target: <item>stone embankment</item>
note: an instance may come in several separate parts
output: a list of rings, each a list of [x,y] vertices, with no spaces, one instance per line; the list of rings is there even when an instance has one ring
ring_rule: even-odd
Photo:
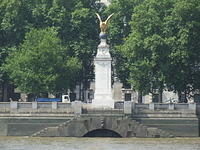
[[[50,137],[58,136],[70,136],[74,137],[93,136],[106,136],[129,137],[199,137],[199,115],[200,105],[195,103],[191,104],[135,104],[131,102],[121,102],[115,105],[115,109],[104,108],[100,109],[92,108],[90,104],[84,104],[80,102],[68,103],[40,103],[34,102],[24,103],[13,102],[11,103],[0,103],[0,136],[52,136]]]
[[[42,137],[82,137],[87,136],[87,134],[96,130],[109,130],[115,132],[120,136],[118,137],[165,137],[169,138],[170,137],[174,137],[173,135],[167,132],[157,128],[153,127],[148,127],[143,125],[135,120],[123,116],[119,117],[120,116],[116,117],[111,116],[111,117],[106,116],[106,117],[100,116],[102,117],[97,117],[91,116],[93,117],[85,116],[80,116],[82,117],[75,118],[71,120],[69,120],[57,126],[53,127],[48,127],[41,130],[33,134],[32,136],[37,137],[37,136]]]

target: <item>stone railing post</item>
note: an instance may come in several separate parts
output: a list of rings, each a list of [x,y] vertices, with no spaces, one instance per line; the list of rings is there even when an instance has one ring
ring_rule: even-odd
[[[170,110],[174,110],[175,108],[174,103],[170,103],[169,105],[168,103],[168,109]]]
[[[52,102],[52,109],[57,109],[57,105],[58,107],[57,103],[58,102]]]
[[[10,108],[13,109],[17,109],[18,107],[18,102],[17,101],[14,101],[10,102]]]
[[[81,115],[82,113],[82,102],[80,101],[76,101],[72,102],[72,107],[74,111],[74,114],[77,115]]]
[[[124,101],[124,114],[131,115],[132,114],[132,110],[133,102],[129,101]]]
[[[38,107],[37,103],[38,104],[36,101],[33,101],[32,104],[32,109],[37,109]]]
[[[196,107],[197,109],[196,103],[189,103],[189,110],[192,110],[195,114],[196,112]]]
[[[154,110],[155,108],[155,107],[154,103],[150,103],[149,106],[149,110]]]

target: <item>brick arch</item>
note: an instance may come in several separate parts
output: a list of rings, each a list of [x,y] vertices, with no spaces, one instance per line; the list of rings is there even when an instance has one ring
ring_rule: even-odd
[[[74,129],[72,130],[77,130],[77,128],[80,128],[82,130],[79,130],[79,137],[84,137],[86,134],[91,133],[97,131],[105,131],[112,132],[114,134],[119,135],[116,137],[127,137],[128,126],[130,121],[126,119],[120,119],[116,117],[107,117],[103,118],[88,118],[84,120],[80,121],[82,122],[79,121],[79,125],[77,127],[77,122],[73,124],[76,124],[76,126],[74,126],[72,125]]]
[[[74,118],[74,119],[67,121],[55,127],[48,127],[38,132],[33,134],[33,136],[49,136],[76,137],[82,137],[90,133],[91,134],[94,132],[102,131],[107,132],[107,131],[116,135],[118,135],[118,137],[153,137],[157,136],[162,137],[171,137],[171,135],[157,128],[149,128],[130,118],[122,117],[115,116],[115,117],[110,116],[108,117],[101,117],[103,116],[93,117],[84,116],[82,117]]]
[[[112,130],[106,129],[95,129],[97,130],[93,130],[88,132],[84,135],[82,136],[85,137],[122,137],[120,134]]]

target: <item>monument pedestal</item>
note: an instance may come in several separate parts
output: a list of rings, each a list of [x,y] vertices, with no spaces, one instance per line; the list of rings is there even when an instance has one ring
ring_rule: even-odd
[[[94,98],[92,102],[93,107],[106,108],[114,108],[114,101],[112,98],[111,78],[111,62],[112,60],[109,51],[109,45],[106,44],[106,39],[101,39],[101,43],[99,44],[97,54],[94,60],[95,68],[95,89]]]

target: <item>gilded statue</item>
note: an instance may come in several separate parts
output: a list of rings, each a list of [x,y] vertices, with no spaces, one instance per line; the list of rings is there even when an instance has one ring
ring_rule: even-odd
[[[100,25],[101,33],[106,33],[106,31],[108,27],[108,22],[110,18],[115,14],[113,13],[107,17],[109,18],[106,19],[106,21],[102,21],[102,20],[99,14],[97,12],[96,14],[100,22]]]

